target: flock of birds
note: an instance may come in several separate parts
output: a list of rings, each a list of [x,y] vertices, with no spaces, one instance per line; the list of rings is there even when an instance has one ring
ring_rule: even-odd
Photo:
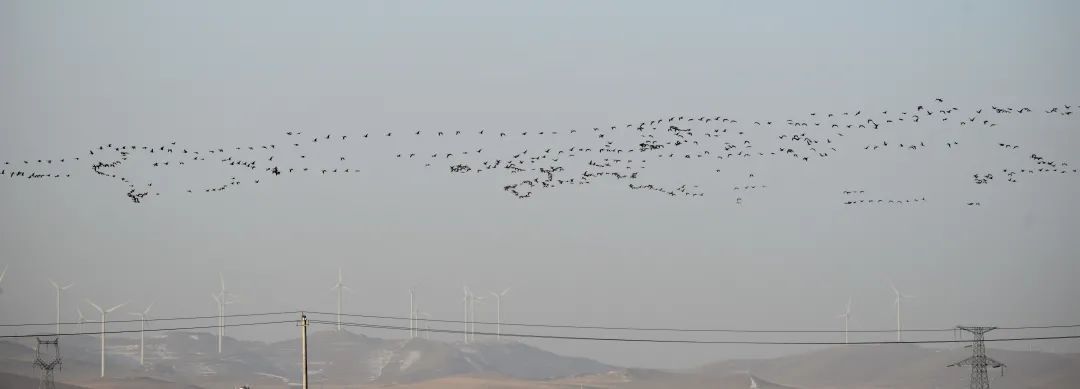
[[[650,176],[648,168],[658,163],[707,164],[710,170],[729,162],[773,159],[808,165],[847,153],[900,151],[912,154],[936,149],[946,153],[970,144],[957,141],[958,131],[944,131],[928,139],[894,141],[889,135],[904,133],[907,128],[934,123],[951,128],[995,127],[1009,118],[1037,114],[1057,118],[1072,117],[1075,105],[1061,105],[1036,111],[1028,107],[993,107],[964,111],[939,98],[905,109],[812,113],[798,118],[744,121],[721,115],[671,116],[602,127],[556,130],[419,130],[345,134],[316,134],[299,130],[287,131],[278,142],[225,147],[184,147],[174,142],[158,145],[109,143],[93,146],[84,154],[59,158],[3,161],[0,177],[35,181],[69,179],[75,173],[87,171],[123,186],[125,196],[135,204],[163,194],[143,172],[195,168],[217,170],[214,182],[177,190],[191,194],[225,192],[242,185],[254,185],[293,175],[345,176],[366,172],[375,167],[371,162],[357,163],[353,160],[379,156],[424,168],[442,169],[456,175],[499,174],[504,178],[503,191],[522,200],[556,188],[609,182],[635,190],[675,197],[702,197],[707,194],[698,184],[665,184],[647,181],[671,177],[662,171]],[[1008,183],[1018,183],[1023,176],[1078,174],[1068,163],[1032,152],[1021,166],[972,172],[974,185],[987,185],[1002,177]],[[928,201],[923,195],[865,198],[865,190],[842,190],[840,203],[851,206],[892,205],[918,205]],[[735,204],[743,204],[744,198],[775,187],[757,182],[752,171],[747,182],[731,186]],[[990,141],[1004,152],[1019,152],[1021,146],[1007,142]],[[427,150],[411,145],[425,143],[436,148]],[[470,144],[450,150],[444,148],[450,144]],[[981,205],[980,201],[963,201],[968,207]],[[391,145],[403,146],[409,150],[391,150]]]

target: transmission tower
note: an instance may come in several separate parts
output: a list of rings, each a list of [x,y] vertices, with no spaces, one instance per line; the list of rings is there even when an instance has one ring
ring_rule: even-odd
[[[55,389],[53,373],[61,370],[62,362],[59,349],[59,337],[50,340],[46,339],[37,338],[36,356],[33,364],[36,368],[41,370],[40,378],[38,386],[39,389]]]
[[[958,326],[957,329],[972,333],[973,337],[972,345],[967,346],[972,348],[972,356],[961,361],[956,362],[947,366],[971,366],[970,389],[990,389],[990,383],[987,368],[1002,368],[1002,375],[1004,375],[1004,370],[1005,364],[995,360],[987,356],[984,343],[984,335],[997,328],[995,327],[978,327]]]

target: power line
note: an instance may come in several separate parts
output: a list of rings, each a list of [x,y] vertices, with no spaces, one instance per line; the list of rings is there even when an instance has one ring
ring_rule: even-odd
[[[604,326],[557,324],[501,322],[501,325],[506,326],[549,328],[613,330],[670,332],[716,332],[739,333],[843,333],[845,330],[803,329],[722,329],[654,327]],[[998,327],[999,330],[1052,329],[1059,328],[1080,328],[1080,324],[1026,326],[1010,327]],[[408,320],[411,318],[397,316],[373,315],[340,313],[342,317],[357,317],[375,319]],[[905,329],[904,332],[954,332],[956,328]],[[897,329],[867,329],[846,331],[852,333],[894,333]],[[464,324],[464,320],[437,319],[418,319],[417,321]],[[332,313],[315,311],[306,311],[310,314],[327,315],[337,315]],[[469,321],[473,323],[491,325],[497,325],[497,322]]]
[[[44,334],[8,335],[0,335],[0,339],[11,338],[45,337],[50,336],[69,336],[88,335],[115,334],[138,333],[140,329],[132,330],[121,330],[85,332],[63,333],[59,334],[50,333]],[[178,331],[202,329],[212,329],[220,327],[217,324],[208,326],[193,326],[165,328],[146,329],[145,332],[155,332]],[[298,320],[284,320],[282,321],[252,322],[246,323],[227,324],[230,327],[257,326],[274,324],[295,323]]]
[[[729,333],[841,333],[845,330],[809,329],[757,329],[701,328],[650,327],[580,325],[539,323],[501,322],[503,326],[576,329],[608,330],[654,332],[706,332]],[[317,315],[336,315],[336,313],[313,311],[298,311],[289,311],[254,313],[243,313],[223,315],[227,318],[272,316],[298,314],[304,312]],[[1080,328],[1080,324],[1063,324],[1061,325],[1052,325],[997,327],[997,330],[1020,330]],[[210,316],[191,316],[146,318],[146,322],[194,320],[217,319],[218,315]],[[375,315],[348,313],[340,313],[345,317],[357,317],[373,319],[402,320],[410,320],[410,318],[401,316]],[[0,324],[0,328],[44,326],[55,326],[55,322],[49,323],[18,323]],[[462,324],[466,322],[462,320],[420,318],[411,319],[426,322]],[[953,332],[956,328],[926,328],[924,329],[904,329],[909,332]],[[846,331],[852,333],[893,333],[896,329],[866,329]],[[126,323],[140,323],[142,319],[130,319],[128,320],[111,320],[107,323],[119,324]],[[97,321],[86,321],[82,322],[62,322],[61,325],[82,325],[100,323]],[[488,325],[497,325],[497,322],[474,321],[473,323]],[[216,328],[214,325],[207,328]]]
[[[511,333],[502,332],[502,336],[508,337],[568,340],[620,342],[635,343],[671,343],[694,344],[725,344],[748,345],[879,345],[902,344],[936,344],[969,343],[969,341],[961,340],[932,340],[910,341],[863,341],[846,343],[842,342],[815,342],[793,341],[716,341],[702,340],[637,338],[569,336]],[[1063,336],[1027,337],[987,339],[984,342],[1025,341],[1075,339],[1080,339],[1080,335]],[[408,331],[410,327],[380,325],[367,323],[341,322],[343,326],[377,329]],[[417,330],[432,332],[454,334],[464,334],[463,330],[434,329],[426,328]],[[337,321],[322,321],[310,320],[309,323],[336,325]],[[475,334],[494,336],[497,333],[487,332],[471,332]]]
[[[725,341],[682,339],[635,338],[619,337],[605,337],[550,335],[521,333],[510,333],[502,332],[502,336],[521,338],[590,341],[599,341],[633,343],[703,344],[769,345],[878,345],[901,344],[938,344],[969,343],[964,340],[926,340],[904,341],[862,341],[845,343],[841,342],[801,341]],[[1080,335],[1024,337],[986,339],[985,342],[1028,341],[1047,340],[1080,339]],[[101,331],[51,334],[0,335],[0,339],[55,336],[100,335]],[[410,327],[382,325],[356,322],[342,322],[342,326],[376,329],[408,331]],[[145,331],[154,332],[178,331],[217,328],[217,324],[208,326],[192,326],[148,329]],[[229,324],[234,327],[254,326],[293,323],[297,320],[281,320],[273,321]],[[462,330],[422,328],[416,330],[436,333],[463,334]],[[105,334],[119,334],[136,333],[140,330],[114,330],[105,332]],[[337,321],[309,320],[315,324],[336,325]],[[474,332],[479,335],[496,336],[494,332]]]
[[[217,319],[219,315],[211,316],[195,316],[177,317],[155,318],[149,318],[145,319],[146,322],[165,321],[200,320],[205,319]],[[293,314],[298,314],[302,311],[283,311],[281,312],[250,313],[223,315],[227,318],[234,317],[254,317]],[[43,326],[53,326],[57,324],[55,321],[50,323],[22,323],[0,324],[0,327],[20,327]],[[98,321],[84,321],[82,322],[61,322],[60,325],[73,325],[96,324],[101,323]],[[145,320],[140,319],[131,319],[127,320],[111,320],[107,323],[137,323]]]

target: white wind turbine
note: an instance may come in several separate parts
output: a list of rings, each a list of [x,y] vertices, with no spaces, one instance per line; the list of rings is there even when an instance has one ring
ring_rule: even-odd
[[[153,302],[147,306],[145,310],[141,312],[132,312],[128,314],[140,317],[140,348],[139,346],[140,354],[140,366],[144,366],[144,358],[145,342],[144,333],[147,317],[149,312],[153,305]]]
[[[851,308],[852,300],[850,296],[846,306],[845,313],[838,315],[838,317],[843,319],[844,323],[844,342],[845,344],[849,342],[849,321],[851,317]]]
[[[224,277],[223,279],[223,274],[219,273],[219,277],[221,286],[221,291],[217,294],[212,294],[213,299],[217,302],[219,314],[218,321],[218,354],[222,353],[222,345],[225,332],[226,323],[225,322],[225,306],[235,303],[230,297],[236,296],[226,291]]]
[[[351,292],[352,294],[353,290],[343,284],[343,278],[342,271],[339,267],[339,271],[337,283],[330,290],[336,290],[337,294],[337,331],[342,331],[343,327],[341,318],[342,306],[342,301],[343,291]]]
[[[464,310],[464,326],[465,324],[464,339],[465,343],[469,343],[470,325],[470,309],[471,295],[467,286],[463,286],[464,296],[463,300]]]
[[[60,317],[61,307],[61,296],[62,292],[73,286],[73,284],[68,284],[64,286],[61,286],[51,279],[49,281],[56,291],[56,334],[60,335],[61,331],[61,321]]]
[[[494,292],[489,292],[496,299],[497,313],[497,340],[501,340],[501,321],[502,323],[501,314],[501,299],[509,292],[510,288],[506,288],[501,292],[498,293]]]
[[[895,286],[894,284],[890,283],[890,287],[891,287],[895,295],[895,299],[894,303],[896,306],[897,312],[897,342],[902,342],[902,324],[901,307],[903,299],[913,298],[914,296],[902,294]]]
[[[105,356],[106,330],[107,314],[112,312],[127,304],[124,303],[114,306],[108,309],[104,309],[88,299],[85,300],[101,313],[101,335],[100,333],[101,340],[101,364],[100,377],[104,379],[105,373]]]
[[[76,310],[78,317],[78,322],[79,324],[83,324],[88,322],[80,308],[77,305]]]
[[[472,328],[471,329],[471,339],[475,341],[476,325],[477,310],[476,309],[476,303],[484,300],[484,297],[480,296],[473,295],[470,293],[471,302],[470,305],[470,313],[472,316],[470,320]]]
[[[416,325],[417,321],[416,320],[415,293],[414,288],[410,286],[409,291],[409,304],[410,302],[409,315],[410,338],[415,338],[417,334]]]
[[[430,339],[430,319],[433,317],[429,313],[420,311],[417,316],[427,319],[423,322],[423,326],[425,330],[421,337],[426,339]]]

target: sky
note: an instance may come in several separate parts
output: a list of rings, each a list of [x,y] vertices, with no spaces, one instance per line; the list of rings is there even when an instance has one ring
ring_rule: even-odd
[[[847,298],[853,298],[854,328],[890,329],[896,327],[891,282],[914,298],[905,301],[904,327],[1080,323],[1078,252],[1080,177],[1036,179],[1021,185],[972,192],[971,170],[1005,163],[996,149],[967,149],[960,158],[850,155],[815,165],[763,164],[750,167],[775,190],[740,207],[726,194],[690,200],[632,192],[614,184],[559,190],[523,201],[506,194],[498,178],[463,178],[395,163],[374,150],[358,156],[364,173],[352,179],[301,177],[209,195],[172,195],[135,205],[124,197],[122,188],[83,169],[61,183],[0,181],[0,266],[10,265],[0,298],[0,323],[53,321],[55,297],[47,279],[76,283],[65,298],[64,318],[75,320],[71,307],[87,298],[104,305],[130,301],[132,312],[152,302],[159,317],[213,314],[219,271],[238,298],[231,311],[334,310],[333,286],[339,267],[355,293],[346,295],[346,312],[407,316],[409,287],[415,287],[420,306],[437,318],[459,319],[463,284],[482,292],[512,288],[502,306],[505,321],[630,326],[838,329]],[[77,156],[102,143],[159,144],[175,141],[195,148],[280,142],[286,130],[354,135],[386,131],[587,129],[674,115],[714,114],[742,118],[785,118],[813,112],[907,109],[939,97],[966,110],[992,105],[1046,107],[1080,102],[1080,27],[1072,20],[1080,5],[1071,1],[745,2],[317,2],[73,2],[0,0],[0,161]],[[682,368],[720,359],[782,355],[802,348],[767,346],[650,345],[527,340],[548,350],[628,366]],[[987,146],[1006,139],[1062,161],[1080,158],[1076,120],[1016,120],[965,138]],[[837,205],[837,191],[861,187],[896,196],[925,195],[942,201],[907,209],[852,209]],[[711,168],[661,170],[666,179],[727,187],[739,166],[718,176]],[[239,338],[276,340],[297,336],[292,325],[231,331]],[[1077,342],[1034,343],[1041,350],[1080,352]],[[945,125],[919,135],[938,142],[950,139]],[[446,140],[426,147],[471,148],[469,141]],[[979,208],[958,206],[973,195],[987,203]],[[494,307],[487,303],[480,316],[491,321]],[[407,149],[413,145],[401,139],[387,148]],[[372,336],[402,337],[407,334],[369,331]]]

